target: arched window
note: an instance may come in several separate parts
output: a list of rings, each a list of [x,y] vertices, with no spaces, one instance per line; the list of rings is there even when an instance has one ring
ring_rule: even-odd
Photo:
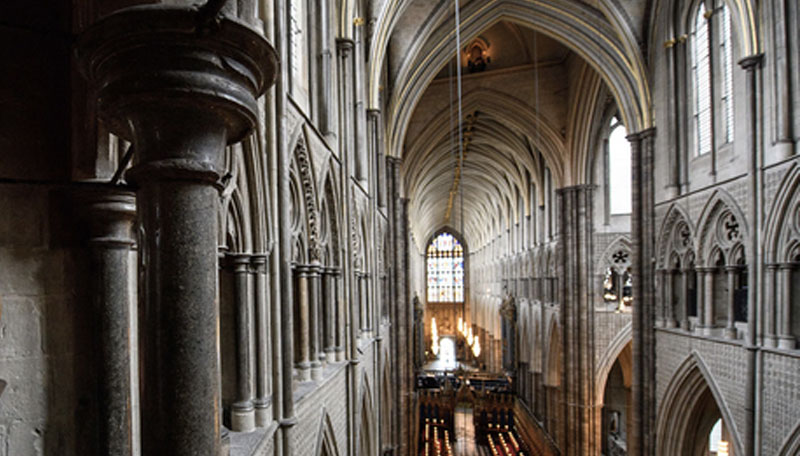
[[[712,125],[711,74],[710,35],[709,25],[705,8],[701,5],[697,10],[693,26],[691,46],[692,60],[692,76],[694,92],[694,116],[695,150],[696,156],[711,152],[712,142]]]
[[[308,68],[308,56],[309,52],[308,47],[306,9],[306,0],[289,0],[289,29],[290,33],[289,42],[289,69],[290,73],[289,82],[289,87],[292,97],[302,106],[306,106],[308,102],[308,85],[309,81]]]
[[[721,8],[720,16],[721,20],[720,29],[720,51],[722,71],[722,91],[721,91],[723,107],[725,134],[725,141],[728,143],[733,142],[734,124],[733,97],[733,55],[732,30],[730,10],[723,1]]]
[[[464,252],[463,247],[457,239],[450,233],[444,232],[435,237],[428,246],[427,251],[427,302],[464,302]]]
[[[733,27],[730,9],[724,0],[715,0],[713,9],[706,10],[707,3],[701,3],[693,17],[690,47],[693,115],[694,149],[696,157],[711,152],[716,147],[734,141],[734,123],[733,77],[734,55]]]
[[[631,213],[632,207],[631,182],[631,153],[630,144],[627,138],[627,132],[624,126],[615,116],[611,122],[608,143],[608,175],[609,211],[610,215]]]

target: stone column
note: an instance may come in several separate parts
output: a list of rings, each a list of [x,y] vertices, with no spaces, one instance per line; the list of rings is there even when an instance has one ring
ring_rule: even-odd
[[[231,420],[232,430],[238,432],[251,432],[255,426],[255,411],[253,403],[252,374],[251,368],[252,356],[250,350],[252,329],[252,312],[248,287],[249,266],[251,261],[250,255],[244,254],[229,254],[226,259],[233,273],[236,333],[236,397],[231,409]]]
[[[736,338],[735,317],[735,298],[734,294],[735,288],[735,279],[738,267],[725,267],[725,271],[726,275],[728,292],[727,295],[727,322],[724,334],[726,338],[731,339]]]
[[[632,170],[632,206],[631,229],[633,249],[633,260],[632,264],[634,305],[632,309],[633,353],[633,368],[631,402],[632,406],[631,427],[629,431],[629,453],[633,455],[651,455],[655,453],[655,418],[656,414],[655,385],[655,338],[654,323],[655,302],[654,265],[651,259],[656,257],[655,247],[654,174],[654,151],[655,129],[651,128],[628,137],[631,144]]]
[[[778,346],[783,349],[795,349],[795,339],[791,332],[791,310],[792,304],[791,300],[792,278],[792,268],[791,264],[784,264],[779,265],[779,271],[781,279],[780,292],[781,299],[780,300],[779,327]]]
[[[303,265],[299,265],[295,267],[296,280],[295,285],[297,305],[296,303],[297,335],[296,339],[297,341],[295,367],[300,381],[304,382],[312,380],[311,373],[309,309],[310,303],[309,288],[308,284],[309,280],[309,271],[307,266]]]
[[[228,18],[206,22],[205,17],[217,17],[208,7],[192,8],[159,5],[119,11],[97,22],[80,37],[78,57],[98,96],[98,113],[112,132],[131,142],[137,155],[137,165],[128,172],[128,180],[138,186],[137,205],[145,240],[140,251],[146,266],[140,308],[142,454],[199,455],[217,456],[220,450],[219,405],[220,375],[217,335],[219,314],[216,299],[216,269],[218,193],[217,186],[224,147],[246,136],[256,121],[256,99],[274,79],[277,63],[273,49],[257,32]],[[230,64],[220,66],[221,58]]]
[[[337,329],[336,322],[336,297],[335,280],[336,268],[327,267],[323,271],[322,279],[323,287],[323,329],[323,346],[327,363],[336,362],[336,340],[335,333]]]
[[[762,147],[763,137],[763,90],[761,86],[763,54],[747,56],[738,63],[746,72],[745,92],[746,96],[746,129],[749,154],[748,161],[748,198],[751,203],[748,212],[748,217],[751,223],[747,241],[752,254],[748,261],[748,313],[747,332],[744,345],[747,351],[747,373],[745,389],[743,439],[744,454],[754,454],[756,435],[756,409],[757,395],[756,384],[758,351],[756,346],[757,310],[761,305],[762,267],[761,241],[763,205],[763,151]]]
[[[345,346],[346,348],[346,310],[345,301],[342,296],[343,295],[342,284],[342,275],[340,270],[336,270],[333,274],[334,293],[336,318],[336,346],[335,344],[336,359],[339,363],[346,359]]]
[[[272,420],[268,413],[270,388],[269,365],[271,343],[269,339],[270,313],[269,295],[266,266],[267,254],[256,254],[251,256],[251,272],[254,276],[255,312],[255,321],[254,325],[255,333],[255,396],[253,403],[255,410],[255,425],[259,427],[266,427]]]
[[[96,337],[96,355],[99,359],[98,380],[100,391],[98,447],[102,454],[113,456],[133,456],[131,393],[131,368],[130,269],[131,249],[134,244],[132,229],[135,216],[135,198],[133,193],[124,189],[108,187],[97,187],[86,190],[79,195],[86,214],[89,227],[89,245],[91,252],[91,266],[93,311],[99,323],[99,332]]]
[[[681,328],[687,331],[691,330],[690,329],[689,316],[690,311],[689,302],[690,298],[689,287],[689,280],[692,269],[688,268],[681,269],[682,285],[682,293],[683,307],[684,311],[682,319],[680,323]]]
[[[704,291],[704,295],[702,312],[703,318],[703,335],[712,335],[715,324],[715,301],[714,289],[716,269],[712,268],[703,268]]]
[[[672,303],[673,299],[672,280],[672,271],[669,270],[662,269],[658,271],[658,275],[662,284],[661,289],[662,290],[661,297],[662,297],[661,316],[660,321],[656,323],[662,327],[673,327],[672,323],[674,320],[672,317]]]
[[[764,344],[768,347],[777,347],[776,328],[777,297],[778,279],[778,264],[767,264],[767,285],[765,289],[767,293],[764,314]]]
[[[577,455],[594,454],[597,448],[595,428],[597,415],[593,408],[595,404],[593,383],[594,367],[594,339],[593,270],[591,262],[585,259],[592,257],[593,187],[587,184],[557,189],[558,205],[559,248],[562,256],[559,262],[561,323],[564,347],[564,356],[562,388],[565,423],[565,432],[559,436],[562,455]],[[556,282],[549,287],[555,292]]]
[[[322,360],[324,360],[324,353],[320,348],[320,327],[321,329],[320,314],[321,282],[321,265],[316,261],[308,267],[308,308],[309,350],[311,373],[312,380],[319,380],[322,375]]]

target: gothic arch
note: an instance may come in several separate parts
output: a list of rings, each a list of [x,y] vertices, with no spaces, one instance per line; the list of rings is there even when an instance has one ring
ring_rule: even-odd
[[[565,45],[588,61],[603,78],[614,95],[631,132],[642,131],[652,126],[651,100],[643,60],[636,44],[624,42],[626,36],[621,37],[599,12],[582,3],[556,4],[550,0],[534,3],[521,0],[507,0],[491,2],[479,2],[463,7],[461,29],[465,42],[489,26],[501,20],[510,20],[547,35]],[[397,91],[392,101],[389,114],[395,127],[390,133],[390,151],[396,154],[400,152],[408,121],[425,88],[436,73],[452,56],[454,19],[445,19],[442,7],[431,22],[435,25],[423,30],[417,42],[412,46],[409,58],[404,61],[398,76]],[[371,87],[372,95],[370,101],[377,100],[377,87]]]
[[[734,36],[741,54],[735,61],[747,56],[757,54],[761,48],[758,26],[759,22],[757,5],[751,0],[724,0],[730,10],[732,17]],[[665,21],[667,29],[668,39],[676,40],[680,37],[690,34],[691,14],[695,9],[700,0],[667,0],[665,4],[664,11],[668,12],[669,19]],[[653,45],[661,42],[653,37]],[[655,7],[654,12],[661,8]]]
[[[719,189],[712,194],[704,207],[698,226],[698,234],[696,238],[696,258],[698,263],[709,266],[716,248],[723,252],[726,259],[731,257],[731,252],[746,240],[748,231],[747,220],[739,207],[729,193]],[[750,258],[751,253],[745,243],[745,257]]]
[[[621,356],[626,347],[631,347],[632,341],[632,323],[628,322],[614,337],[610,343],[602,353],[597,364],[597,370],[595,375],[596,389],[595,397],[597,398],[598,404],[602,404],[603,394],[609,374],[614,364]],[[631,364],[633,359],[630,359]]]
[[[766,263],[778,263],[791,262],[800,239],[800,166],[794,164],[786,174],[777,192],[769,214],[764,245]]]
[[[369,456],[375,453],[374,440],[374,418],[373,411],[374,411],[370,386],[368,377],[365,371],[361,384],[362,395],[361,399],[360,416],[360,424],[358,436],[358,441],[359,455]]]
[[[323,407],[321,413],[320,421],[317,433],[317,439],[315,447],[314,455],[319,456],[339,456],[339,452],[334,430],[331,421],[330,417],[325,407]]]
[[[631,266],[632,256],[632,245],[627,235],[620,235],[613,240],[607,247],[598,260],[596,272],[602,275],[609,267],[615,270],[619,273],[623,273]]]
[[[545,374],[545,384],[549,386],[559,387],[561,385],[562,367],[562,360],[563,352],[561,344],[560,326],[556,318],[552,318],[550,328],[547,347],[547,366]]]
[[[693,250],[694,244],[694,228],[685,210],[680,206],[673,204],[668,210],[667,214],[664,218],[659,232],[657,244],[657,263],[658,267],[663,268],[670,266],[670,261],[674,255],[681,259],[682,264],[688,250]]]
[[[657,438],[656,451],[658,456],[669,456],[678,455],[695,456],[697,436],[707,435],[712,423],[708,422],[707,409],[715,407],[733,437],[735,449],[734,454],[744,454],[741,440],[735,426],[732,415],[708,369],[697,352],[693,351],[676,370],[661,400],[657,418],[656,431]]]
[[[781,450],[778,456],[795,456],[800,454],[800,422],[798,422],[791,434],[784,439],[781,446]]]

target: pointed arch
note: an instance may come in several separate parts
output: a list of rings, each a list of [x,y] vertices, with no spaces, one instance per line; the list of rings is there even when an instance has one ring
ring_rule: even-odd
[[[595,396],[599,404],[603,404],[603,395],[609,374],[615,362],[619,359],[626,348],[632,347],[632,323],[628,322],[614,337],[611,342],[602,353],[598,362],[595,377],[596,391]],[[632,357],[630,361],[632,364]]]
[[[374,421],[372,395],[368,377],[365,371],[361,382],[362,388],[360,415],[360,422],[358,442],[359,455],[369,456],[375,454],[374,441]]]
[[[703,209],[698,224],[698,233],[696,237],[696,248],[698,264],[709,265],[712,249],[717,245],[727,253],[736,244],[747,238],[748,228],[747,220],[742,210],[730,194],[722,189],[718,189],[710,196]],[[746,245],[745,253],[748,258],[753,257]],[[725,233],[721,233],[719,229],[727,227]],[[729,216],[734,218],[726,220]]]
[[[339,450],[331,420],[329,414],[324,406],[321,411],[320,422],[318,426],[317,437],[314,453],[317,456],[339,456]]]
[[[795,456],[800,454],[800,422],[798,422],[791,434],[784,439],[781,446],[781,450],[778,456]]]
[[[607,246],[603,253],[599,258],[596,267],[597,274],[604,274],[607,268],[612,268],[621,273],[631,265],[632,247],[631,241],[627,235],[619,235]],[[619,252],[623,252],[628,256],[625,258],[620,258],[616,259],[615,256]]]
[[[692,455],[697,435],[707,434],[713,424],[708,422],[708,407],[716,407],[722,419],[733,436],[735,448],[734,454],[744,454],[742,442],[731,413],[718,387],[709,372],[708,368],[698,353],[694,350],[677,369],[668,385],[661,401],[657,419],[656,430],[657,441],[656,448],[658,456]]]
[[[791,168],[787,171],[777,191],[769,213],[764,245],[766,263],[774,263],[789,262],[793,259],[791,255],[794,250],[795,245],[800,239],[800,218],[798,214],[800,210],[800,166],[793,164]]]
[[[672,204],[669,208],[662,222],[657,239],[657,265],[661,268],[665,268],[670,265],[669,261],[674,253],[680,256],[679,258],[684,256],[685,250],[693,248],[694,244],[694,234],[695,230],[685,209],[677,204]]]
[[[462,13],[461,34],[465,42],[499,20],[512,21],[542,33],[562,43],[584,58],[603,78],[620,106],[625,122],[631,132],[643,131],[653,125],[648,79],[638,45],[625,42],[631,36],[620,36],[617,32],[597,10],[581,2],[557,3],[552,0],[533,2],[521,0],[505,0],[490,2],[475,2],[464,7]],[[435,75],[452,57],[455,25],[444,7],[437,11],[431,21],[434,26],[423,29],[417,42],[412,47],[412,54],[401,66],[389,114],[394,129],[390,133],[390,151],[394,154],[400,153],[409,119],[424,90]],[[372,89],[376,95],[377,86]]]
[[[547,370],[546,368],[544,383],[549,386],[557,387],[561,385],[562,367],[562,358],[563,354],[559,323],[557,318],[553,317],[551,321],[547,347]]]

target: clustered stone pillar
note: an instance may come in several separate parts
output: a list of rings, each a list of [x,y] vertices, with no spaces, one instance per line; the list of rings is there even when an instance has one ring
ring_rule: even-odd
[[[336,340],[335,344],[336,360],[340,363],[346,359],[346,321],[346,301],[343,297],[342,280],[342,275],[341,270],[337,270],[333,275],[334,279],[334,305],[336,309]]]
[[[777,293],[778,283],[778,264],[768,264],[766,278],[767,282],[766,287],[766,296],[764,318],[764,342],[765,346],[773,348],[777,346],[776,327],[775,327],[777,307],[778,297]]]
[[[253,29],[226,18],[208,24],[203,18],[217,16],[215,10],[156,5],[122,10],[104,18],[88,29],[79,41],[79,59],[98,96],[98,112],[110,131],[132,142],[138,162],[127,174],[129,181],[138,187],[137,200],[139,220],[145,236],[140,251],[145,266],[140,308],[142,454],[154,454],[218,456],[220,449],[219,403],[220,379],[217,330],[219,317],[216,296],[218,182],[225,145],[242,139],[255,124],[258,97],[273,80],[278,62],[270,45]],[[219,65],[221,58],[230,64]]]
[[[704,276],[704,304],[703,311],[704,335],[712,335],[715,327],[715,297],[714,292],[716,269],[714,268],[706,268],[702,269]]]
[[[651,455],[655,453],[655,384],[655,302],[654,265],[652,259],[656,257],[655,246],[654,146],[655,130],[651,128],[627,137],[631,143],[632,173],[632,206],[631,229],[633,249],[633,292],[635,299],[632,311],[632,322],[633,338],[632,345],[633,357],[631,405],[631,414],[628,445],[629,454],[638,455]]]
[[[96,187],[81,194],[89,225],[89,244],[91,251],[92,292],[93,310],[100,323],[96,346],[99,363],[100,415],[98,445],[101,453],[111,456],[133,456],[130,364],[131,360],[130,277],[130,256],[133,245],[132,228],[135,216],[135,197],[132,192],[122,189],[107,187]]]
[[[233,289],[235,310],[236,354],[236,396],[231,408],[231,420],[232,430],[239,432],[248,432],[253,430],[255,426],[255,410],[253,402],[252,373],[251,364],[253,360],[251,351],[253,314],[251,306],[248,283],[251,259],[250,255],[244,254],[229,254],[227,257],[228,265],[233,274],[234,285]]]
[[[594,334],[593,301],[591,297],[592,283],[592,265],[586,258],[591,258],[592,240],[593,187],[586,184],[557,189],[559,214],[559,247],[561,254],[559,265],[559,275],[561,279],[560,302],[561,312],[560,316],[564,347],[564,364],[562,385],[564,426],[559,438],[563,455],[578,455],[593,454],[597,446],[594,422],[597,416],[594,410],[595,403],[592,382],[594,372],[593,355]]]

